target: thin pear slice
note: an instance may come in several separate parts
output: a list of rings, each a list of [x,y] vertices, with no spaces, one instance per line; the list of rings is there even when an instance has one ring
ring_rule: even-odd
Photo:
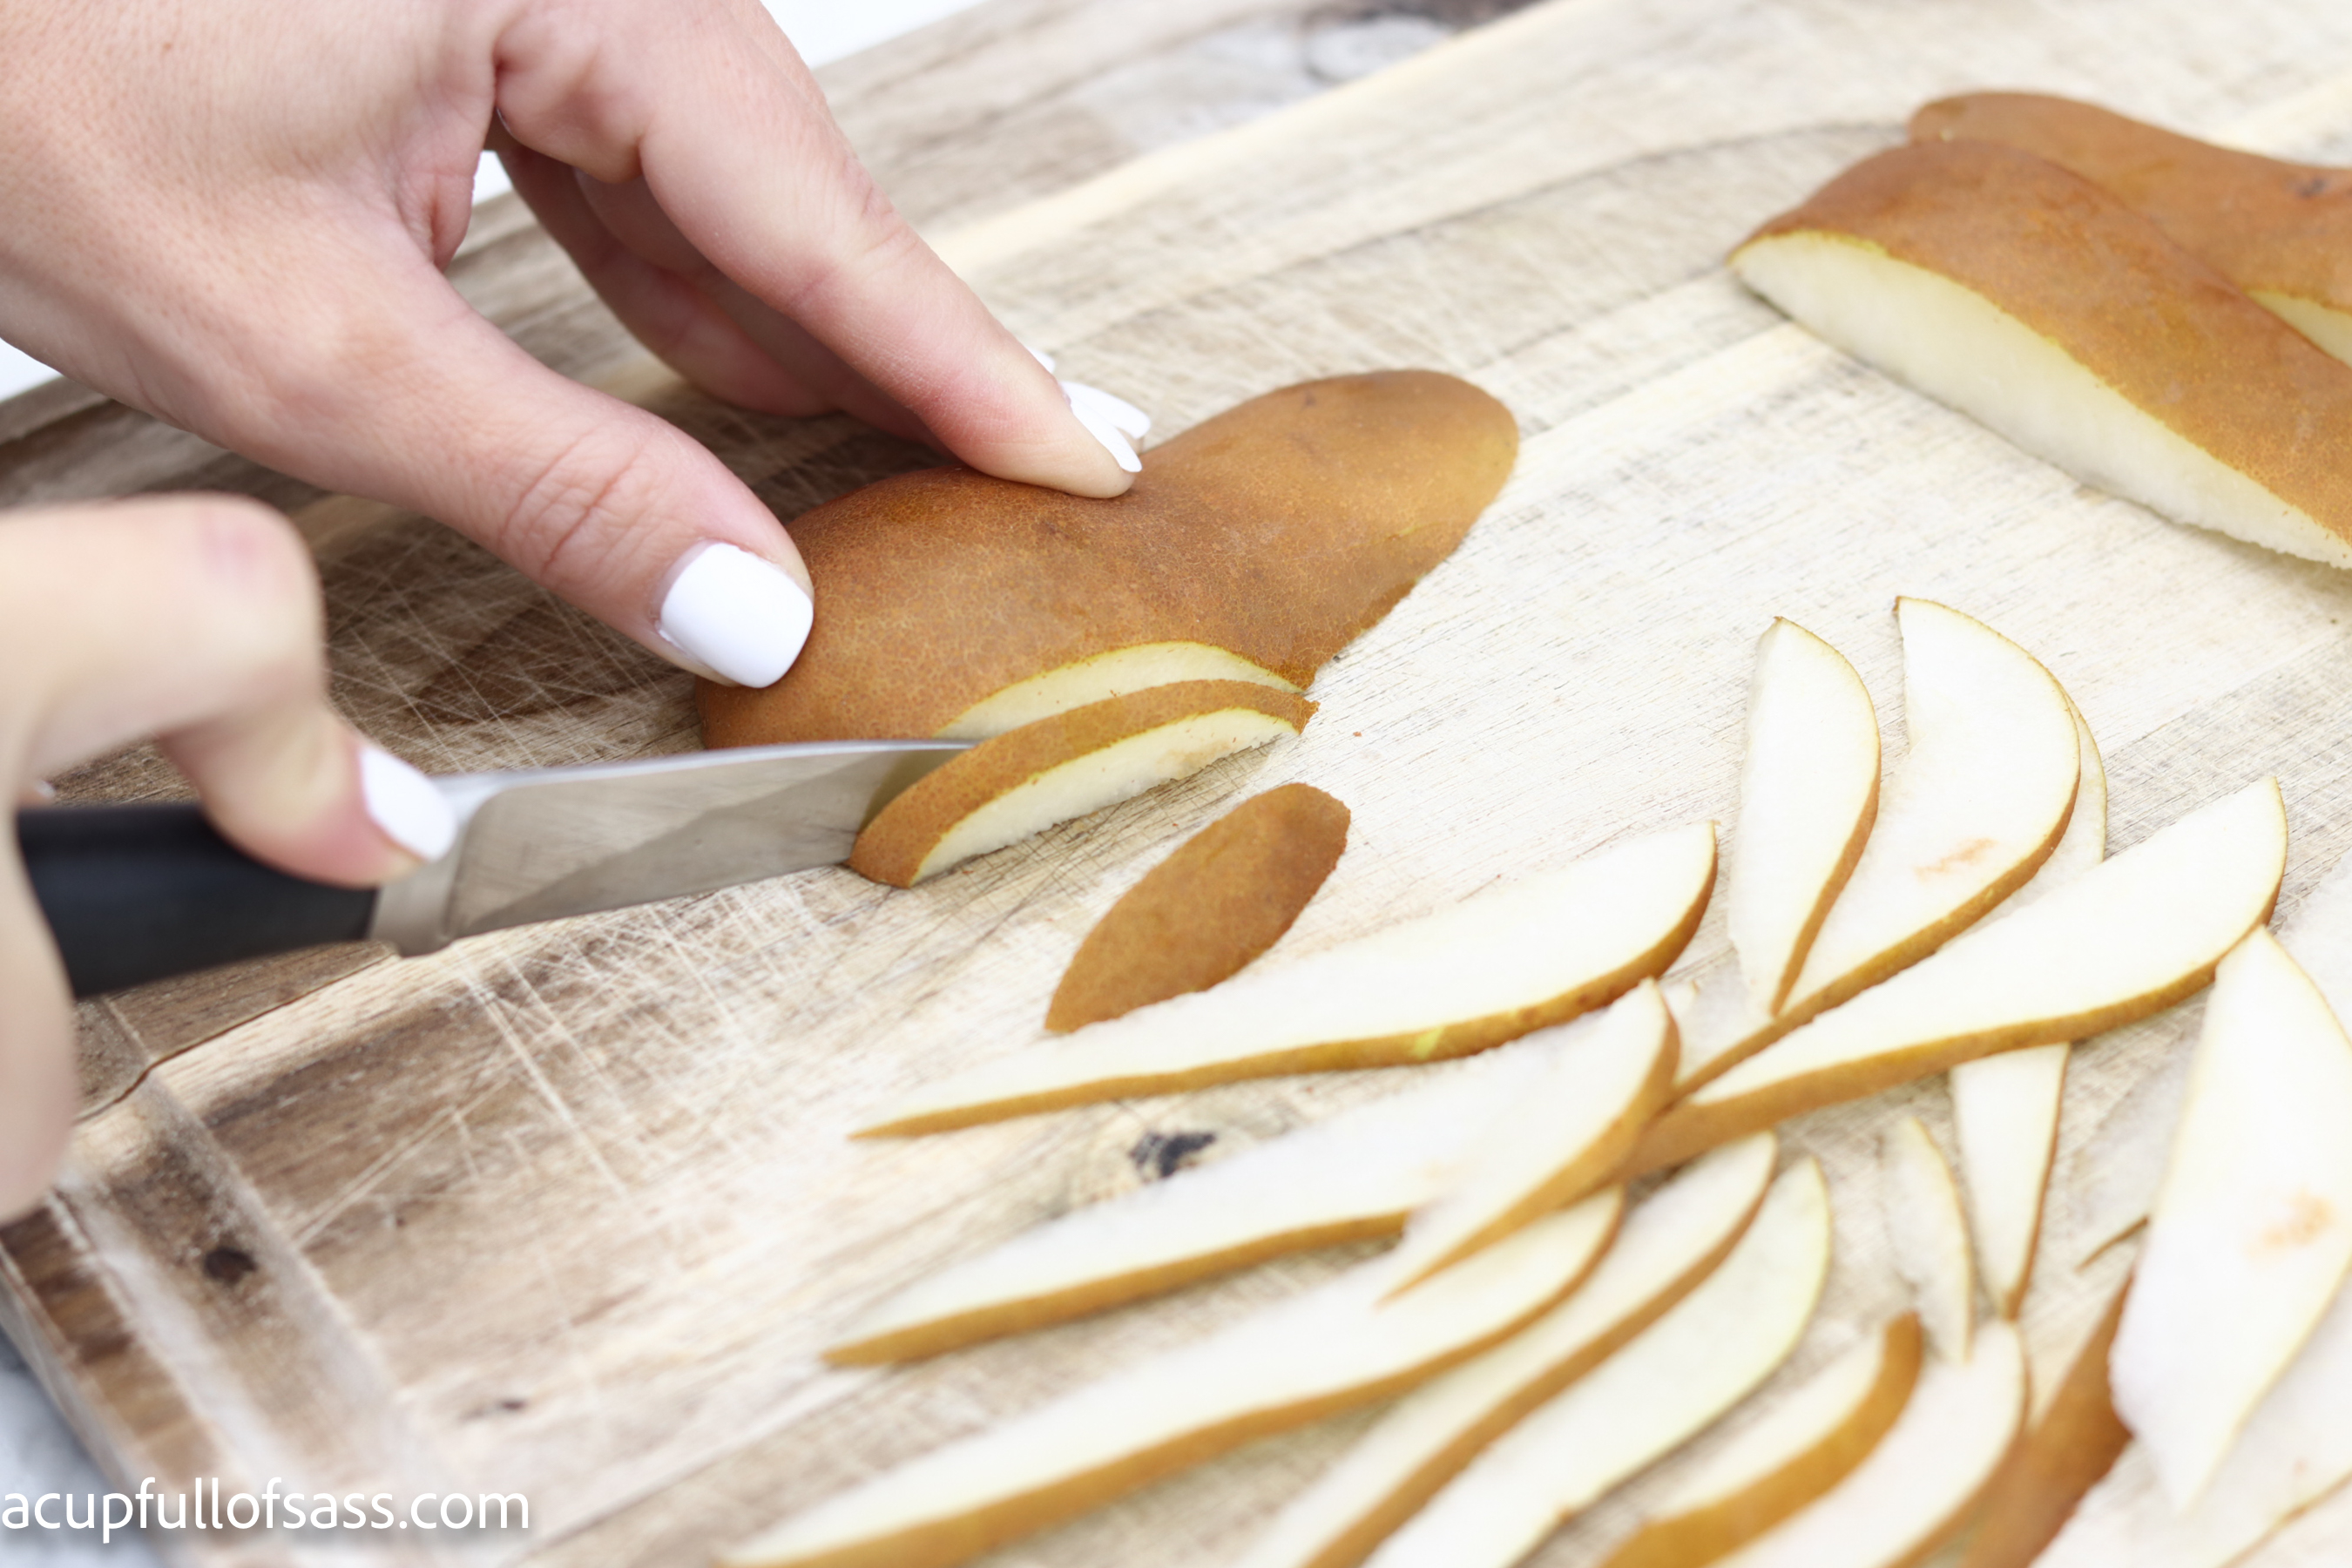
[[[1416,1290],[1390,1301],[1395,1270],[1385,1257],[1196,1343],[1123,1370],[985,1432],[946,1445],[827,1501],[723,1555],[734,1567],[943,1568],[1247,1442],[1400,1393],[1507,1337],[1572,1291],[1607,1248],[1622,1210],[1622,1190],[1614,1189],[1531,1226]]]
[[[1958,1142],[1960,1168],[1979,1270],[1998,1314],[2013,1320],[2021,1308],[2037,1245],[2071,1047],[2063,1044],[2031,1047],[1958,1065],[1948,1079]],[[2106,793],[2104,763],[2091,731],[2077,711],[2074,715],[2081,761],[2081,779],[2073,813],[2059,844],[2032,879],[1990,918],[2005,919],[2104,860],[2106,832]]]
[[[1795,1348],[1814,1311],[1826,1277],[1831,1240],[1828,1194],[1817,1163],[1807,1158],[1781,1174],[1747,1232],[1719,1268],[1646,1331],[1489,1447],[1370,1557],[1373,1568],[1503,1568],[1532,1552],[1565,1521],[1715,1421],[1768,1379]]]
[[[882,1304],[827,1354],[837,1363],[866,1363],[921,1357],[1100,1310],[1291,1251],[1397,1235],[1409,1215],[1457,1184],[1475,1156],[1485,1133],[1549,1076],[1557,1058],[1607,1016],[1595,1014],[1432,1072],[1432,1080],[1036,1226],[986,1252],[931,1273]]]
[[[1739,247],[1731,264],[1744,282],[1821,337],[1981,423],[2079,479],[2171,518],[2305,559],[2352,566],[2352,474],[2326,457],[2352,435],[2352,372],[2114,195],[2057,164],[1990,142],[1953,141],[1901,147],[1860,163]]]
[[[1644,981],[1601,1016],[1596,1026],[1563,1047],[1541,1081],[1482,1136],[1473,1162],[1459,1183],[1410,1219],[1397,1256],[1398,1290],[1405,1289],[1605,1184],[1671,1090],[1675,1056],[1674,1026],[1654,981]]]
[[[1797,1113],[1865,1096],[1996,1052],[2084,1037],[2152,1013],[2203,987],[2224,955],[2269,915],[2284,871],[2287,827],[2276,782],[2267,778],[2192,813],[2008,919],[1966,932],[1932,957],[1826,1014],[1681,1101],[1652,1123],[1627,1167],[1635,1173],[1662,1167]]]
[[[2030,1568],[2063,1525],[2081,1499],[2111,1468],[2130,1437],[2113,1410],[2108,1376],[2108,1356],[2128,1285],[2127,1276],[2045,1401],[2036,1393],[2042,1407],[1985,1496],[1967,1543],[1960,1568]]]
[[[1969,1357],[1974,1322],[1975,1292],[1973,1262],[1958,1192],[1948,1164],[1924,1125],[1915,1117],[1906,1117],[1888,1131],[1881,1145],[1881,1193],[1894,1268],[1913,1291],[1931,1349],[1946,1359],[1963,1362]]]
[[[1870,694],[1845,658],[1820,637],[1782,617],[1761,637],[1749,691],[1738,826],[1727,881],[1727,926],[1754,1013],[1767,1018],[1784,1003],[1827,912],[1856,866],[1877,813],[1881,746]]]
[[[2326,1313],[2352,1264],[2352,1045],[2321,994],[2267,931],[2256,931],[2221,963],[2209,1000],[2181,1119],[2111,1358],[2116,1408],[2149,1456],[2175,1508],[2190,1507],[2218,1469],[2234,1436]]]
[[[1623,842],[1562,868],[1492,888],[1438,912],[1275,969],[1253,969],[1210,991],[1174,998],[1053,1040],[922,1089],[882,1116],[865,1135],[930,1132],[1076,1104],[1279,1074],[1413,1064],[1477,1052],[1600,1006],[1664,970],[1689,940],[1711,890],[1716,867],[1713,824],[1702,823]]]
[[[1578,1292],[1521,1334],[1407,1396],[1282,1514],[1234,1568],[1351,1568],[1494,1439],[1642,1332],[1717,1268],[1746,1232],[1770,1184],[1777,1140],[1769,1132],[1715,1152],[1673,1177],[1632,1211],[1607,1257]]]
[[[2166,1498],[2146,1445],[2134,1443],[2090,1490],[2045,1553],[2034,1561],[2038,1568],[2220,1568],[2238,1561],[2264,1538],[2352,1479],[2352,1289],[2341,1291],[2300,1353],[2248,1420],[2207,1489],[2190,1508],[2177,1512]]]
[[[1931,601],[1906,598],[1895,605],[1904,647],[1906,752],[1896,764],[1857,865],[1820,926],[1784,1006],[1767,1021],[1742,1007],[1731,1018],[1693,1017],[1681,1082],[1685,1090],[1716,1078],[1810,1019],[1921,958],[1974,922],[2030,879],[2056,845],[2069,818],[2080,775],[2080,748],[2071,705],[2056,681],[2034,658],[1981,623]]]
[[[1917,1316],[1905,1313],[1816,1373],[1659,1500],[1640,1530],[1602,1562],[1601,1568],[1701,1568],[1761,1534],[1826,1492],[1872,1452],[1900,1415],[1913,1391],[1922,1365],[1922,1337]]]
[[[1931,1358],[1902,1415],[1874,1450],[1824,1497],[1723,1562],[1720,1568],[1900,1568],[1921,1562],[1960,1530],[2016,1443],[2026,1408],[2027,1375],[2021,1340],[2013,1325],[1993,1321],[1979,1331],[1970,1356],[1964,1363]]]

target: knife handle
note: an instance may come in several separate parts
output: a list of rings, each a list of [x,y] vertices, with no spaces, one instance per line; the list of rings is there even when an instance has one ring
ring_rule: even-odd
[[[164,805],[30,808],[16,813],[17,842],[37,900],[55,938],[75,995],[80,997],[247,958],[367,938],[378,890],[336,887],[293,877],[254,859],[222,837],[194,803]]]

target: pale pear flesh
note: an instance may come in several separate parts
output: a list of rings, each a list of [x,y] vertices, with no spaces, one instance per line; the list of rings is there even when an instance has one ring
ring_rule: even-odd
[[[2221,963],[2207,1008],[2179,1124],[2110,1361],[2116,1408],[2148,1456],[2176,1509],[2192,1506],[2221,1464],[2232,1440],[2323,1317],[2352,1266],[2352,1045],[2322,994],[2267,931],[2256,931]]]
[[[1233,1568],[1351,1568],[1495,1437],[1651,1325],[1719,1266],[1746,1232],[1770,1186],[1777,1140],[1768,1132],[1717,1151],[1669,1179],[1631,1211],[1608,1255],[1579,1290],[1521,1333],[1414,1391],[1381,1419],[1346,1455],[1288,1504]]]
[[[1881,744],[1870,696],[1851,665],[1831,646],[1793,622],[1779,618],[1760,639],[1749,689],[1738,825],[1726,881],[1727,927],[1755,1014],[1768,1017],[1780,1007],[1832,904],[1852,873],[1876,816]]]
[[[1969,1354],[1975,1312],[1975,1276],[1966,1221],[1951,1171],[1924,1125],[1915,1117],[1906,1117],[1888,1131],[1881,1144],[1881,1191],[1888,1240],[1895,1272],[1912,1289],[1931,1350],[1943,1358],[1964,1362]]]
[[[1410,1218],[1394,1263],[1403,1291],[1539,1217],[1605,1184],[1672,1088],[1675,1055],[1674,1026],[1654,982],[1645,980],[1594,1021],[1596,1026],[1563,1045],[1544,1078],[1481,1135],[1468,1166],[1454,1186]]]
[[[2015,1445],[2027,1405],[2027,1373],[2021,1341],[2014,1326],[1996,1321],[1983,1327],[1967,1361],[1930,1358],[1901,1416],[1866,1459],[1817,1501],[1720,1563],[1720,1568],[1896,1568],[1919,1562],[1960,1528]]]
[[[1769,1378],[1794,1350],[1815,1310],[1827,1273],[1831,1240],[1828,1194],[1817,1163],[1806,1159],[1780,1175],[1746,1233],[1719,1267],[1656,1322],[1486,1449],[1368,1559],[1374,1568],[1505,1568],[1532,1552],[1564,1521],[1717,1420]]]
[[[2108,1356],[2129,1276],[2111,1291],[2109,1301],[2046,1391],[2029,1367],[2032,1409],[2025,1433],[1982,1500],[1969,1535],[1959,1568],[2030,1568],[2057,1534],[2086,1492],[2113,1467],[2129,1437],[2113,1411],[2107,1372]],[[2137,1557],[2116,1557],[2115,1562],[2144,1562]]]
[[[1713,885],[1715,864],[1713,825],[1704,823],[1624,841],[1562,868],[1486,889],[1452,907],[1277,967],[1255,967],[1209,991],[1179,996],[1052,1039],[918,1091],[877,1118],[866,1135],[934,1131],[1065,1106],[1284,1073],[1405,1065],[1478,1051],[1591,1010],[1664,970],[1688,940]]]
[[[1607,1249],[1622,1209],[1622,1192],[1615,1189],[1546,1218],[1392,1301],[1393,1270],[1383,1258],[1192,1344],[1112,1373],[1034,1410],[926,1454],[819,1505],[722,1555],[730,1566],[943,1568],[1242,1444],[1401,1392],[1507,1337],[1572,1291]]]
[[[1629,1173],[1659,1168],[1796,1113],[1863,1097],[2000,1051],[2079,1038],[2145,1016],[2203,987],[2224,954],[2269,915],[2284,868],[2286,823],[2275,780],[2266,779],[2193,812],[2013,915],[1961,934],[1929,958],[1819,1017],[1677,1103],[1654,1122],[1629,1164]]]
[[[1153,686],[1201,680],[1245,680],[1294,693],[1298,686],[1230,650],[1198,642],[1162,642],[1118,648],[1059,667],[1003,689],[968,709],[937,732],[940,739],[982,740],[1059,713]]]
[[[1976,420],[2089,484],[2137,501],[2165,516],[2293,555],[2352,567],[2352,549],[2305,512],[2184,437],[2124,396],[2052,340],[2029,327],[1993,300],[1932,270],[1895,258],[1871,242],[1841,233],[1808,229],[1750,241],[1732,256],[1732,268],[1747,285],[1823,340]]]

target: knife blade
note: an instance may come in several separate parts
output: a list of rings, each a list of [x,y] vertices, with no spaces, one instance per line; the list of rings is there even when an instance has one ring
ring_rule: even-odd
[[[846,859],[858,831],[892,798],[971,742],[860,741],[741,748],[593,765],[434,777],[459,822],[456,843],[441,858],[382,889],[347,889],[308,881],[258,863],[220,837],[194,805],[36,807],[17,812],[17,833],[26,871],[78,997],[246,958],[340,942],[379,939],[413,956],[480,932],[711,890]]]

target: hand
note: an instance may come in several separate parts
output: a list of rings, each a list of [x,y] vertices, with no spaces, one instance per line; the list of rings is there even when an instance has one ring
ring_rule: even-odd
[[[435,515],[673,662],[746,684],[767,685],[796,658],[811,613],[805,568],[772,514],[706,450],[658,418],[548,372],[465,304],[441,274],[467,226],[473,169],[489,131],[523,195],[632,331],[714,395],[788,416],[842,409],[997,475],[1100,497],[1123,492],[1135,462],[1100,399],[1078,394],[1084,414],[887,204],[856,162],[810,75],[757,0],[425,0],[356,5],[324,0],[127,0],[86,5],[0,5],[0,334],[89,385],[289,474]]]
[[[147,735],[195,783],[214,825],[253,855],[299,876],[352,886],[388,881],[446,850],[456,831],[447,805],[414,769],[363,743],[326,701],[320,598],[308,551],[285,520],[253,503],[227,498],[173,498],[0,517],[0,781],[12,799],[37,800],[44,778]],[[0,1221],[37,1201],[64,1148],[76,1106],[69,990],[9,834],[0,847]]]

